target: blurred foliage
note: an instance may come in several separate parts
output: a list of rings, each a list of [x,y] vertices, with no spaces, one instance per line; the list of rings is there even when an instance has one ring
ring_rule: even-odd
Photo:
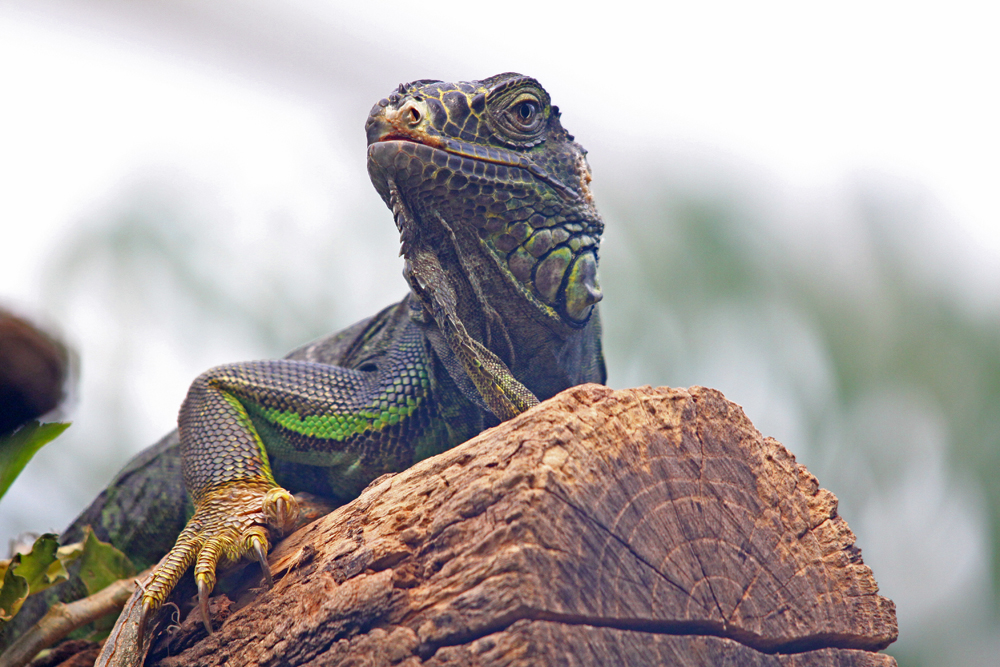
[[[80,553],[79,575],[86,588],[88,595],[92,595],[121,579],[136,576],[137,569],[126,555],[109,543],[100,542],[88,525],[85,531],[85,535]],[[102,639],[113,627],[119,615],[119,611],[114,611],[78,630],[71,635],[76,638]]]
[[[53,534],[44,534],[36,540],[31,551],[26,554],[17,554],[8,562],[4,564],[3,586],[0,590],[0,621],[6,622],[12,619],[19,611],[25,599],[32,593],[37,593],[67,578],[65,570],[57,557],[58,545],[58,537]]]
[[[118,580],[135,575],[138,572],[128,557],[110,544],[100,541],[89,528],[85,532],[85,536],[80,556],[80,577],[86,587],[88,595],[92,595]]]
[[[162,325],[185,328],[193,321],[236,322],[264,346],[277,349],[301,341],[301,335],[318,336],[336,307],[333,293],[324,293],[319,304],[305,295],[278,272],[260,271],[261,266],[246,266],[235,243],[228,244],[220,235],[220,225],[207,220],[190,193],[178,193],[156,185],[143,185],[118,202],[108,218],[84,227],[67,241],[51,275],[51,291],[64,300],[75,295],[72,288],[87,280],[103,281],[102,295],[111,302],[110,308],[127,319],[160,315]],[[305,261],[314,260],[312,252],[306,252]]]
[[[62,433],[71,424],[58,422],[41,424],[37,421],[31,421],[7,436],[0,436],[0,499],[4,495],[12,483],[39,449]]]

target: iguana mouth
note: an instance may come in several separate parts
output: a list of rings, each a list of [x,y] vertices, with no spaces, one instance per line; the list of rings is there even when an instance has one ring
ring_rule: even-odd
[[[523,169],[529,172],[536,178],[552,187],[566,200],[573,201],[580,198],[579,193],[527,158],[499,148],[479,146],[453,139],[437,137],[421,133],[403,133],[396,131],[391,131],[369,143],[369,155],[374,144],[398,142],[417,144],[452,155],[481,162]]]

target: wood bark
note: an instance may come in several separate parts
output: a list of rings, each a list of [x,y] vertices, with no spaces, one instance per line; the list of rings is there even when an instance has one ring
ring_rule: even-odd
[[[758,433],[739,407],[711,388],[622,390],[586,385],[575,387],[456,448],[372,484],[358,499],[288,537],[270,555],[277,582],[272,590],[213,598],[216,632],[206,637],[197,609],[171,634],[160,635],[148,662],[165,667],[184,665],[277,666],[365,665],[444,666],[580,665],[890,666],[896,661],[879,652],[898,637],[894,603],[882,596],[846,522],[837,513],[837,500],[779,443]]]

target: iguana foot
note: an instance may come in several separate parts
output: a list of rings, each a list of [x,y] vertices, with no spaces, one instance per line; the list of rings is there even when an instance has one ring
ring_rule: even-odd
[[[259,562],[269,588],[273,582],[267,559],[269,544],[269,528],[281,532],[293,525],[298,514],[298,503],[285,489],[267,484],[243,481],[220,486],[203,494],[196,503],[196,510],[172,548],[155,568],[143,585],[142,610],[139,623],[140,639],[149,618],[165,601],[185,571],[193,562],[201,611],[206,628],[210,634],[212,629],[208,611],[208,598],[216,582],[216,568],[220,565],[235,563],[248,556]]]

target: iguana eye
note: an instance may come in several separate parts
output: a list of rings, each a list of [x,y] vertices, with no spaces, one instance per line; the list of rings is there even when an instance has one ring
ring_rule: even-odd
[[[517,117],[521,124],[528,125],[533,121],[537,111],[537,106],[535,102],[531,101],[525,101],[518,104],[516,108]]]
[[[539,132],[544,127],[544,117],[540,109],[539,101],[533,95],[527,94],[515,100],[508,110],[505,115],[510,119],[510,123],[518,132],[517,140],[521,141]],[[520,136],[522,133],[527,136]]]
[[[487,121],[497,140],[510,146],[525,148],[537,145],[544,140],[548,117],[548,95],[532,80],[524,78],[503,83],[487,95]]]

